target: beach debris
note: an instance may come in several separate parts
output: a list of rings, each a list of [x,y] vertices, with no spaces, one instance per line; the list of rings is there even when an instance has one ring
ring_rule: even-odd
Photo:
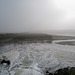
[[[0,59],[0,64],[5,66],[9,66],[10,64],[10,60],[8,60],[6,56],[2,56],[2,59]]]
[[[4,60],[4,58],[1,62],[1,64],[6,65],[4,66],[9,66],[10,65],[10,61],[8,60]]]

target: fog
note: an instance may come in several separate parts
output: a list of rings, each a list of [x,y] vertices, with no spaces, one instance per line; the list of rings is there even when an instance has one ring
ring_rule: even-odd
[[[75,1],[73,0],[9,0],[11,1],[7,0],[0,0],[0,33],[6,33],[10,32],[8,33],[15,32],[26,32],[37,31],[56,30],[75,30]]]

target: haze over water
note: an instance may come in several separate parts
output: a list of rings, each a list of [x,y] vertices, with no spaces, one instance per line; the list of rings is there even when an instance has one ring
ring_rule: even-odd
[[[3,1],[5,0],[0,0],[0,33],[12,33],[31,32],[42,31],[61,30],[75,30],[75,1],[73,0],[30,0],[32,1],[28,0],[16,0],[8,1],[10,0]]]

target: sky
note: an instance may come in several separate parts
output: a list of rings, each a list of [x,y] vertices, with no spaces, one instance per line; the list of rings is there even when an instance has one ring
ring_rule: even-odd
[[[5,32],[3,33],[14,32],[29,32],[33,31],[48,30],[75,30],[75,0],[0,0],[0,33]]]

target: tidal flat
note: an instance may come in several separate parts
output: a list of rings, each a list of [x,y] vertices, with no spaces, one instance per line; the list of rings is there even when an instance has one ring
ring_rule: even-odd
[[[64,74],[71,75],[75,75],[75,46],[71,44],[72,45],[68,44],[64,45],[65,44],[60,44],[61,40],[70,42],[70,40],[72,40],[71,42],[73,41],[75,37],[63,36],[50,35],[44,34],[36,34],[38,35],[32,34],[25,34],[23,33],[19,34],[15,33],[17,34],[0,34],[0,75],[61,75],[62,72],[62,75],[66,75]],[[7,65],[5,61],[5,63],[1,63],[2,59],[3,60],[7,61],[8,60],[10,61],[10,65]]]

